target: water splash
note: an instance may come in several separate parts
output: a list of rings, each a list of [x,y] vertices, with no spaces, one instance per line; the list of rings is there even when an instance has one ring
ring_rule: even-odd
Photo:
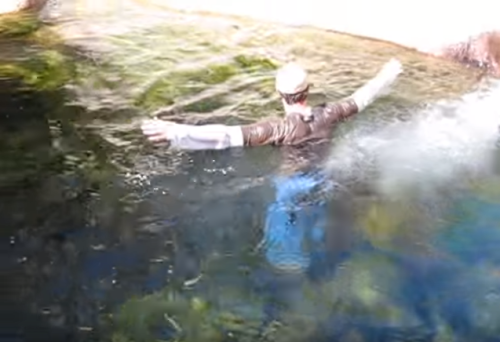
[[[500,82],[492,83],[486,90],[482,87],[453,101],[443,101],[430,105],[414,114],[409,121],[394,121],[368,134],[362,132],[361,126],[340,139],[335,141],[326,164],[327,171],[338,176],[374,183],[378,192],[391,198],[396,198],[412,189],[421,192],[432,192],[438,187],[451,184],[465,176],[478,176],[490,172],[493,166],[495,143],[498,138],[500,119]]]

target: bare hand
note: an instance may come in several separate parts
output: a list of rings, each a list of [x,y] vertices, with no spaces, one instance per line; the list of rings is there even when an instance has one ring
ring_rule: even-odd
[[[369,81],[362,87],[355,92],[352,96],[360,111],[365,108],[378,98],[386,94],[390,91],[391,87],[403,70],[401,63],[397,59],[393,58],[384,65],[377,75]]]
[[[376,76],[372,80],[367,83],[367,87],[371,89],[371,95],[374,99],[382,96],[387,94],[390,90],[392,85],[403,71],[402,65],[400,61],[394,58],[384,64],[384,65]]]
[[[147,136],[148,140],[154,142],[164,141],[168,141],[172,135],[172,130],[175,127],[176,123],[168,121],[161,120],[155,119],[149,120],[144,120],[141,126],[144,135]]]
[[[381,75],[382,73],[388,77],[393,77],[398,75],[404,70],[400,61],[394,58],[391,59],[391,60],[384,65],[381,71]]]

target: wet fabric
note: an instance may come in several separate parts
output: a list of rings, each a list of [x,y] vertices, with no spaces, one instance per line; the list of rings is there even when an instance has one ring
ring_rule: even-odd
[[[318,106],[312,108],[311,116],[312,120],[305,121],[300,113],[291,113],[282,118],[271,118],[252,124],[241,126],[243,134],[244,145],[248,146],[269,145],[298,145],[309,142],[328,139],[335,125],[360,111],[355,101],[351,99],[349,99],[335,103],[329,103]]]
[[[333,188],[333,183],[330,182],[319,172],[309,174],[300,172],[289,177],[283,176],[275,177],[274,184],[276,191],[275,201],[270,204],[267,209],[264,233],[265,255],[269,263],[277,268],[291,270],[303,270],[307,268],[314,262],[324,257],[324,242],[326,218],[326,197],[318,196],[318,190],[325,191]]]

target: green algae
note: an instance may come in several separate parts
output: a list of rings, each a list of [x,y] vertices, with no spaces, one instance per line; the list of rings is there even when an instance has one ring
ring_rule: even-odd
[[[72,63],[62,54],[54,50],[45,50],[34,54],[28,59],[17,62],[4,63],[0,65],[0,76],[5,78],[20,79],[28,87],[39,91],[56,90],[67,82],[72,79]]]
[[[406,305],[403,295],[404,291],[402,279],[404,278],[402,269],[388,257],[372,253],[358,253],[344,263],[333,280],[324,284],[322,291],[324,300],[330,301],[336,313],[345,315],[354,321],[358,321],[373,327],[389,327],[395,329],[407,329],[419,327],[421,323],[410,307]]]
[[[224,93],[223,95],[211,97],[200,101],[189,104],[183,107],[184,111],[187,112],[206,113],[210,113],[229,104],[230,102],[226,95]]]
[[[24,36],[28,35],[36,31],[40,26],[38,19],[34,15],[27,13],[14,13],[10,14],[0,15],[0,39],[10,38]]]
[[[238,55],[234,59],[237,65],[244,70],[249,70],[257,72],[260,71],[272,71],[277,69],[277,64],[268,58],[252,56]]]
[[[56,89],[68,82],[87,82],[97,92],[108,90],[122,91],[133,106],[149,110],[190,100],[180,106],[183,112],[209,113],[234,103],[234,97],[243,94],[258,94],[260,101],[249,100],[234,108],[239,113],[244,113],[253,118],[271,115],[279,111],[280,103],[274,96],[272,73],[279,64],[270,58],[254,55],[249,51],[237,52],[234,57],[217,62],[207,61],[206,54],[220,53],[227,55],[238,49],[212,43],[207,37],[171,28],[163,28],[153,32],[156,36],[161,33],[169,43],[164,46],[155,45],[155,41],[142,36],[114,37],[113,41],[123,48],[116,56],[103,58],[95,63],[78,63],[76,76],[71,66],[72,61],[56,50],[50,49],[35,53],[29,60],[16,61],[0,66],[0,75],[22,79],[27,86],[41,90]],[[156,341],[223,341],[230,335],[238,341],[307,341],[314,334],[316,321],[305,315],[288,315],[283,322],[269,326],[262,333],[259,329],[261,302],[250,308],[246,305],[228,306],[221,309],[202,297],[185,297],[166,290],[148,296],[129,300],[115,317],[116,330],[111,341],[119,342]],[[381,258],[355,257],[347,266],[351,270],[340,274],[332,286],[325,285],[319,296],[312,291],[313,300],[322,303],[321,313],[327,315],[331,309],[381,324],[414,325],[414,320],[391,294],[396,292],[399,270],[388,260]],[[375,205],[365,213],[364,220],[366,237],[374,246],[383,249],[390,248],[404,229],[406,220],[404,212]],[[305,45],[291,50],[304,59],[318,53],[311,45],[316,39],[331,43],[320,53],[322,59],[327,60],[336,53],[342,52],[347,60],[350,44],[348,40],[338,44],[327,35],[309,34],[299,41]],[[103,162],[91,157],[85,165],[86,158],[67,156],[64,163],[71,169],[80,169],[94,179],[106,179],[107,175],[100,173],[98,166]],[[329,67],[346,71],[345,65],[334,64]],[[324,75],[330,81],[340,77],[334,73]],[[183,59],[193,62],[196,66],[183,66]],[[256,80],[250,84],[237,83],[242,79]],[[158,332],[166,329],[172,338],[168,338]],[[223,291],[225,296],[238,297],[230,291]],[[253,301],[241,293],[242,302]],[[370,76],[368,72],[362,72],[364,79]],[[196,98],[206,91],[209,96]],[[353,84],[346,82],[348,89],[354,88]],[[348,289],[341,296],[338,289]],[[381,268],[385,270],[379,274],[375,270]],[[268,39],[264,44],[272,44]]]
[[[61,51],[61,39],[51,32],[42,28],[36,18],[31,15],[13,15],[11,20],[0,18],[0,79],[13,79],[21,81],[26,88],[38,91],[45,91],[56,90],[74,78],[74,62]]]
[[[135,105],[141,107],[150,109],[173,104],[180,98],[195,95],[212,88],[213,86],[222,84],[237,76],[256,73],[275,69],[276,65],[268,59],[239,55],[229,62],[222,64],[213,64],[186,71],[173,71],[149,85],[135,100]],[[207,112],[217,108],[222,107],[226,103],[220,103],[215,99],[209,99],[185,109],[188,111],[194,111]]]
[[[0,79],[11,79],[20,80],[28,88],[39,91],[45,91],[57,89],[73,78],[71,61],[58,50],[61,42],[58,36],[43,28],[36,15],[29,12],[23,12],[4,15],[0,16]]]
[[[171,341],[223,341],[228,334],[238,336],[244,340],[250,340],[248,336],[257,336],[261,317],[256,313],[262,311],[259,305],[255,308],[251,305],[244,310],[226,309],[221,310],[200,297],[183,295],[168,290],[164,290],[141,298],[134,298],[127,301],[113,318],[114,331],[112,341],[154,341],[158,340]],[[243,294],[238,294],[233,291],[226,295],[246,296]],[[243,298],[233,297],[236,301],[241,302]]]

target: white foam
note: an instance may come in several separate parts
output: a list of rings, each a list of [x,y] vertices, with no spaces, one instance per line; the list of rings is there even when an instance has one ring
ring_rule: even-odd
[[[457,179],[465,174],[479,175],[491,171],[495,145],[499,135],[500,115],[500,83],[494,83],[486,90],[480,90],[464,95],[461,99],[454,101],[441,101],[413,114],[413,119],[405,122],[396,121],[367,134],[358,129],[335,141],[326,164],[326,169],[335,174],[358,178],[372,177],[379,191],[385,195],[398,196],[410,187],[422,191],[432,191],[435,187]]]

